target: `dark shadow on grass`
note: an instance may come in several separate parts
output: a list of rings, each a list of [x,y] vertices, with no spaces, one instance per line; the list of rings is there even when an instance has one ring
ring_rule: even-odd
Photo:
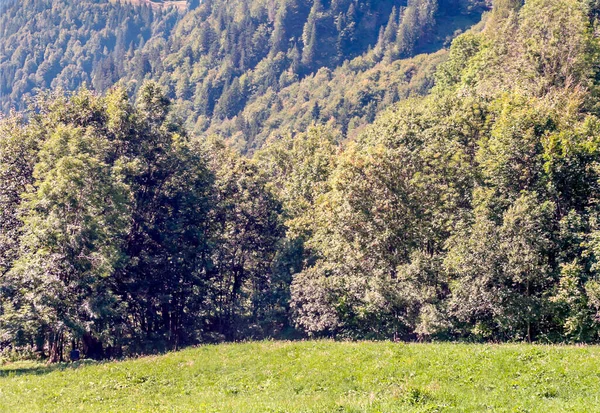
[[[44,365],[36,365],[28,367],[19,367],[11,368],[10,366],[5,368],[0,368],[0,377],[10,377],[26,375],[43,375],[58,371],[71,370],[76,369],[82,366],[99,364],[99,362],[88,360],[77,361],[79,362],[67,363],[59,363]]]

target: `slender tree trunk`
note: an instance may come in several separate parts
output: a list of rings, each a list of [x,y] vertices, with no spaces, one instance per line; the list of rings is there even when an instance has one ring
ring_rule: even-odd
[[[532,342],[531,337],[531,308],[527,308],[527,339],[530,344]],[[526,294],[529,299],[530,296],[530,283],[528,279],[526,282]],[[531,305],[527,306],[530,307],[530,306]]]
[[[48,363],[56,363],[61,361],[61,348],[60,350],[61,342],[61,337],[59,337],[63,334],[59,331],[53,331],[50,336],[51,340],[49,354],[49,358]]]

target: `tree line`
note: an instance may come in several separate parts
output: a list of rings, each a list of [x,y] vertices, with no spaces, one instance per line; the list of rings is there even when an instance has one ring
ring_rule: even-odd
[[[308,141],[293,164],[285,164],[288,154],[280,145],[296,147],[303,141],[276,144],[268,149],[283,158],[272,175],[286,197],[291,195],[293,205],[306,205],[305,210],[292,209],[291,223],[299,225],[311,263],[294,277],[291,287],[291,309],[296,325],[309,333],[354,338],[380,338],[563,342],[597,342],[600,337],[600,278],[598,274],[599,121],[597,101],[598,73],[597,6],[576,0],[532,0],[527,2],[497,1],[484,26],[459,36],[453,43],[447,60],[437,68],[435,88],[427,98],[409,100],[382,114],[374,124],[337,154],[322,139]],[[308,197],[294,188],[297,170],[309,163],[315,175]]]
[[[7,349],[35,351],[56,361],[70,345],[82,345],[87,356],[107,357],[150,352],[206,342],[273,337],[327,337],[361,339],[569,342],[597,343],[600,339],[600,280],[598,258],[600,250],[600,115],[598,111],[598,6],[579,0],[498,1],[481,25],[457,37],[435,74],[435,85],[428,96],[410,98],[383,112],[354,139],[347,140],[341,128],[313,125],[304,131],[271,138],[251,157],[243,156],[216,137],[188,136],[177,110],[157,83],[148,82],[140,89],[134,104],[123,87],[115,87],[103,97],[85,89],[71,95],[43,94],[29,112],[2,119],[0,146],[0,344]]]
[[[203,341],[214,341],[273,335],[285,327],[286,293],[281,274],[270,269],[283,263],[279,256],[283,229],[278,216],[280,202],[266,189],[267,183],[257,167],[216,140],[200,144],[189,139],[179,123],[169,116],[169,101],[155,83],[144,85],[134,106],[123,88],[114,88],[104,98],[84,89],[71,96],[53,95],[41,97],[29,116],[15,115],[2,120],[0,145],[1,207],[0,243],[1,301],[0,317],[2,346],[25,346],[54,362],[64,357],[64,349],[80,345],[87,357],[112,357],[179,347]]]

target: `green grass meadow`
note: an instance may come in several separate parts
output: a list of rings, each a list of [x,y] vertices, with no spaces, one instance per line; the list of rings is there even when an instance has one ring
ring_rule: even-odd
[[[384,342],[357,342],[307,341],[303,342],[257,342],[238,344],[208,345],[162,355],[117,362],[64,364],[52,366],[21,362],[0,366],[0,412],[351,412],[600,412],[600,347],[516,345],[410,344]]]

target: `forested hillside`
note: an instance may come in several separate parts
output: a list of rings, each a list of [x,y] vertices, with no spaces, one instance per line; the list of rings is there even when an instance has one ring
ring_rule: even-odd
[[[335,157],[320,139],[293,143],[291,153],[301,155],[282,168],[275,162],[272,173],[291,212],[290,229],[299,225],[314,263],[293,278],[291,303],[296,324],[309,332],[361,337],[457,338],[505,340],[596,341],[600,338],[600,278],[598,274],[599,163],[598,70],[597,9],[577,0],[528,0],[522,8],[518,1],[498,1],[482,32],[469,32],[454,40],[448,60],[437,69],[435,90],[427,98],[409,100],[384,114],[363,134]],[[298,183],[297,174],[307,169],[307,153],[313,154],[314,189],[306,192],[291,190]],[[273,145],[274,159],[279,159],[281,151]]]
[[[36,88],[61,88],[72,91],[84,83],[99,91],[105,91],[132,68],[125,63],[151,38],[166,38],[181,15],[173,10],[153,10],[149,7],[114,4],[99,0],[74,1],[30,0],[4,1],[0,14],[0,109],[6,114],[10,108],[24,109],[27,103],[27,99]]]
[[[103,93],[121,79],[130,94],[136,95],[144,80],[153,79],[163,85],[189,130],[199,133],[219,133],[243,151],[258,149],[269,135],[305,130],[312,122],[334,124],[346,133],[372,121],[377,111],[411,94],[423,94],[431,87],[433,70],[441,58],[421,58],[410,63],[399,64],[397,59],[410,57],[419,52],[440,49],[456,32],[477,22],[486,6],[484,2],[451,0],[377,0],[343,0],[328,2],[320,0],[237,1],[214,0],[189,3],[189,8],[136,6],[99,0],[28,0],[11,2],[0,16],[0,105],[5,113],[12,107],[23,109],[27,98],[36,88],[59,88],[74,90],[85,82],[92,89]],[[356,95],[335,93],[342,82]],[[330,86],[323,84],[323,77],[331,81]],[[315,78],[320,87],[314,89]]]
[[[410,16],[444,16],[442,3],[412,2],[400,14],[392,3],[193,3],[168,34],[134,47],[132,60],[126,60],[121,84],[101,95],[84,88],[69,95],[61,92],[42,93],[25,113],[14,113],[0,121],[0,345],[7,351],[32,352],[57,361],[69,343],[80,343],[91,358],[136,354],[213,341],[296,336],[409,340],[600,342],[600,47],[597,5],[582,0],[498,0],[479,25],[453,39],[449,51],[397,60],[435,40],[439,19],[429,25],[409,25]],[[372,36],[344,44],[346,29],[358,30],[370,21]],[[129,63],[144,68],[141,79],[126,68]],[[340,56],[357,57],[343,64]],[[210,134],[218,130],[228,139]]]

